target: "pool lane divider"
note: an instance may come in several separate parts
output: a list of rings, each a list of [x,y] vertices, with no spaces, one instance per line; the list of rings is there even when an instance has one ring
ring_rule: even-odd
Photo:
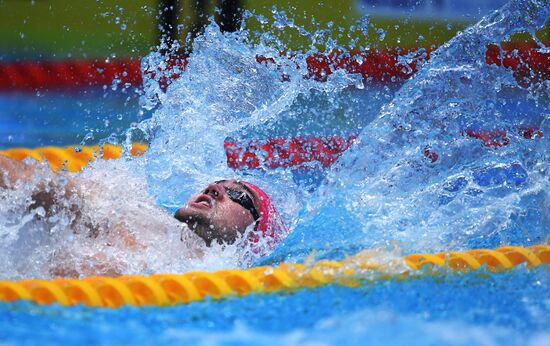
[[[121,85],[140,87],[145,79],[154,79],[164,88],[180,76],[187,66],[188,60],[182,56],[166,57],[162,66],[144,67],[143,74],[140,58],[51,61],[16,61],[0,62],[0,91],[55,89],[68,89],[76,87],[83,87],[111,85],[115,82]],[[306,57],[307,71],[304,71],[304,78],[313,78],[320,81],[326,81],[328,76],[338,70],[344,70],[351,74],[361,74],[365,80],[385,84],[406,80],[416,73],[420,65],[430,59],[431,49],[419,47],[411,49],[369,49],[362,51],[315,53]],[[532,81],[543,81],[550,78],[550,53],[534,44],[520,44],[504,43],[500,45],[488,45],[485,56],[485,63],[511,69],[520,84],[528,84]],[[280,68],[276,58],[257,55],[256,59],[258,63],[268,65],[273,64]],[[282,81],[289,77],[281,74]]]
[[[414,278],[429,275],[446,275],[450,272],[470,272],[474,271],[501,272],[522,266],[528,269],[550,263],[550,245],[536,245],[528,247],[507,246],[495,249],[480,249],[461,252],[443,252],[432,254],[413,254],[396,258],[387,262],[373,260],[373,252],[366,251],[339,261],[322,260],[309,265],[283,263],[277,266],[265,266],[246,269],[232,269],[213,272],[190,272],[183,274],[157,274],[148,276],[134,275],[126,275],[118,277],[90,277],[82,279],[55,279],[51,280],[31,279],[16,281],[0,281],[0,301],[5,302],[28,300],[42,305],[57,304],[64,306],[83,305],[90,307],[104,307],[115,308],[127,305],[136,306],[168,306],[195,302],[211,299],[219,299],[244,296],[255,293],[259,294],[289,291],[306,288],[315,288],[330,284],[335,284],[350,287],[358,287],[365,283],[384,280]]]
[[[325,136],[299,136],[286,138],[278,137],[245,141],[239,141],[229,138],[224,141],[224,148],[228,167],[235,169],[271,169],[295,167],[311,167],[320,166],[327,168],[335,162],[353,145],[356,135],[350,134],[346,136],[329,135]],[[52,146],[33,148],[12,148],[0,151],[0,155],[7,156],[17,160],[23,160],[29,156],[38,161],[46,160],[54,171],[65,170],[71,172],[78,172],[98,157],[106,160],[119,158],[122,154],[122,149],[120,145],[105,144],[90,146],[72,146],[60,147]],[[509,132],[505,130],[491,130],[467,129],[461,132],[461,136],[479,141],[486,147],[496,149],[510,144]],[[523,127],[516,130],[522,140],[536,140],[545,136],[541,129],[530,127]],[[422,152],[426,159],[434,163],[439,159],[439,153],[427,145]],[[134,143],[130,151],[132,155],[142,155],[147,149],[147,145],[142,143]]]
[[[433,273],[435,268],[446,268],[453,271],[469,271],[484,268],[490,271],[508,270],[523,263],[528,268],[550,263],[550,245],[537,245],[526,248],[518,247],[503,247],[495,250],[485,249],[462,252],[445,252],[434,254],[414,254],[403,257],[400,262],[405,269],[397,271],[390,266],[370,262],[363,252],[339,262],[322,260],[312,265],[284,263],[276,267],[259,267],[242,270],[224,270],[213,273],[160,274],[149,276],[94,277],[80,280],[71,279],[0,281],[0,301],[31,300],[39,304],[84,305],[96,307],[116,307],[124,305],[157,305],[161,306],[187,303],[208,298],[215,299],[232,296],[240,296],[252,293],[264,293],[302,288],[311,288],[329,284],[356,286],[368,278],[403,278],[420,273]],[[46,159],[54,170],[78,171],[98,157],[105,159],[115,159],[121,156],[122,147],[114,145],[81,147],[45,147],[33,149],[8,149],[0,153],[19,160],[31,157],[39,161]],[[264,141],[262,145],[271,145],[274,149],[283,144],[292,144],[298,147],[286,157],[280,157],[285,164],[295,164],[316,159],[321,163],[330,164],[332,159],[321,158],[316,155],[339,155],[348,148],[351,142],[341,137],[313,137],[306,139],[271,139]],[[131,149],[132,155],[140,155],[148,148],[143,144],[135,143]],[[300,158],[292,157],[303,149],[305,155]],[[253,168],[257,161],[244,159]],[[231,147],[236,143],[229,139],[225,144]],[[253,151],[258,149],[258,142],[252,142]],[[230,154],[227,162],[231,167]],[[530,136],[534,131],[527,131]],[[234,162],[234,167],[241,167]]]
[[[120,158],[122,154],[122,146],[109,144],[102,145],[82,146],[68,146],[64,147],[50,146],[35,148],[11,148],[0,151],[0,155],[6,156],[16,160],[22,161],[29,157],[40,162],[46,160],[53,171],[65,170],[71,172],[79,172],[91,162],[95,161],[97,157],[107,160]],[[130,151],[131,155],[136,156],[141,156],[147,148],[147,144],[134,143]]]
[[[29,91],[47,89],[70,89],[76,87],[89,87],[111,85],[116,80],[123,85],[127,84],[138,87],[143,83],[140,68],[140,59],[110,59],[98,60],[70,60],[48,61],[26,61],[4,62],[0,63],[0,91]]]
[[[318,163],[327,168],[338,159],[351,145],[355,136],[344,137],[336,136],[308,136],[306,137],[284,138],[272,138],[265,140],[253,140],[243,144],[230,139],[224,140],[224,146],[228,167],[235,169],[256,169],[262,167],[270,169],[303,165],[309,163]],[[46,160],[54,171],[65,170],[71,172],[78,172],[99,157],[105,160],[116,159],[122,155],[122,147],[118,145],[105,144],[90,146],[74,146],[58,147],[52,146],[33,148],[12,148],[0,151],[0,154],[18,160],[23,160],[29,157],[41,162]],[[142,155],[147,149],[147,144],[134,143],[131,150],[132,155]]]

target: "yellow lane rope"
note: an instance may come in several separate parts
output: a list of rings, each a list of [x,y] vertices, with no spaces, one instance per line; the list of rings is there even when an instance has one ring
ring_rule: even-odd
[[[216,299],[232,296],[242,296],[254,293],[264,293],[303,288],[312,288],[330,284],[337,284],[349,286],[359,286],[362,280],[406,277],[410,275],[432,273],[436,267],[459,272],[473,271],[482,268],[494,272],[508,270],[521,264],[529,268],[550,263],[550,245],[536,245],[529,247],[506,246],[494,250],[486,249],[457,252],[443,252],[435,254],[413,254],[403,257],[400,263],[405,265],[398,271],[392,265],[369,262],[370,255],[364,252],[339,262],[323,260],[310,265],[284,263],[276,267],[266,266],[240,270],[223,270],[211,273],[205,272],[193,272],[182,274],[157,274],[149,276],[132,275],[116,277],[91,277],[83,279],[30,280],[15,281],[0,281],[0,301],[30,300],[40,304],[51,304],[56,303],[67,306],[81,304],[92,307],[118,307],[124,305],[144,306],[142,305],[164,306],[189,303],[207,298]]]
[[[12,148],[0,151],[0,154],[18,160],[23,160],[29,156],[38,161],[47,160],[52,170],[58,171],[64,168],[68,171],[73,172],[79,171],[91,161],[95,161],[96,157],[101,157],[106,160],[120,158],[122,151],[121,145],[114,145],[106,144],[101,146],[97,145],[93,146],[75,146],[59,147],[51,146],[32,149],[24,148]],[[146,144],[134,143],[131,150],[132,155],[142,155],[147,148]]]
[[[122,305],[156,305],[161,306],[187,303],[201,300],[207,297],[217,299],[233,295],[242,296],[255,292],[259,293],[310,287],[311,288],[333,283],[355,286],[362,280],[378,273],[380,278],[404,277],[417,271],[426,272],[428,268],[444,267],[454,271],[467,271],[476,270],[484,266],[491,271],[507,270],[524,263],[528,268],[550,263],[550,245],[536,245],[528,248],[509,246],[493,250],[489,249],[472,250],[464,252],[445,252],[434,254],[412,254],[402,258],[406,268],[396,273],[384,265],[370,263],[364,252],[339,262],[323,260],[310,265],[284,263],[276,267],[257,267],[244,270],[224,270],[213,273],[196,272],[179,275],[173,274],[158,274],[150,276],[93,277],[82,279],[0,281],[0,301],[31,300],[39,304],[50,304],[73,305],[82,304],[93,307],[118,307]],[[95,146],[44,147],[33,149],[16,148],[0,151],[0,154],[19,160],[31,157],[39,161],[46,159],[54,171],[65,169],[72,172],[78,171],[99,156],[102,149],[102,159],[115,159],[121,156],[121,146],[103,144],[102,148]],[[142,154],[148,147],[143,144],[134,144],[131,152],[134,156]]]

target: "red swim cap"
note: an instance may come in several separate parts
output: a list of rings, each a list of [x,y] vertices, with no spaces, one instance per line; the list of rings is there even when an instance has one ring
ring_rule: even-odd
[[[262,237],[270,239],[270,244],[275,245],[286,235],[287,230],[277,210],[273,204],[271,199],[267,194],[267,193],[257,186],[242,180],[241,183],[256,193],[260,204],[258,212],[260,216],[255,227],[256,233],[250,235],[251,242],[256,243],[260,242],[260,231]]]

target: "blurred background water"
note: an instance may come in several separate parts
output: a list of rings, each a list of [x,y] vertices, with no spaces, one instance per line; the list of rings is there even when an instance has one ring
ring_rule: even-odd
[[[368,43],[375,48],[398,47],[439,46],[489,10],[496,8],[505,1],[490,1],[473,4],[438,1],[421,1],[417,3],[405,1],[382,2],[372,1],[317,2],[313,1],[219,1],[108,1],[83,0],[77,4],[54,0],[50,1],[1,1],[0,6],[0,62],[31,61],[57,61],[87,59],[141,58],[157,48],[161,35],[173,35],[189,50],[185,37],[197,35],[212,17],[223,23],[224,14],[230,17],[229,24],[236,26],[241,11],[237,11],[235,17],[231,17],[232,8],[246,9],[266,18],[272,17],[273,6],[289,14],[295,23],[313,32],[315,28],[331,23],[331,27],[342,28],[335,38],[341,46],[348,46],[351,40],[359,40],[356,45]],[[113,92],[111,84],[107,82],[105,91],[99,90],[53,90],[45,84],[39,91],[29,89],[22,93],[11,87],[3,87],[0,115],[0,147],[77,144],[92,129],[96,134],[91,142],[97,141],[119,127],[106,128],[106,122],[125,127],[151,114],[140,115],[135,90],[120,88]],[[286,49],[302,49],[309,39],[289,30],[281,30],[280,34]],[[350,28],[367,12],[370,16],[371,30],[365,35],[347,35]],[[89,94],[107,98],[103,102],[91,105],[93,97]],[[252,31],[261,29],[262,23],[251,23]],[[75,126],[64,126],[64,131],[59,131],[61,121]],[[26,141],[23,137],[32,133],[33,137]],[[55,105],[47,106],[50,100],[55,100]]]

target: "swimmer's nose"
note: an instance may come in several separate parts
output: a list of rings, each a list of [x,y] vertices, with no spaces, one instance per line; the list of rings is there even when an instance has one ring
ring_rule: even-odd
[[[216,200],[220,200],[224,196],[225,192],[223,188],[218,184],[214,183],[210,183],[207,187],[204,192],[204,194],[206,194],[210,196],[214,199]]]

